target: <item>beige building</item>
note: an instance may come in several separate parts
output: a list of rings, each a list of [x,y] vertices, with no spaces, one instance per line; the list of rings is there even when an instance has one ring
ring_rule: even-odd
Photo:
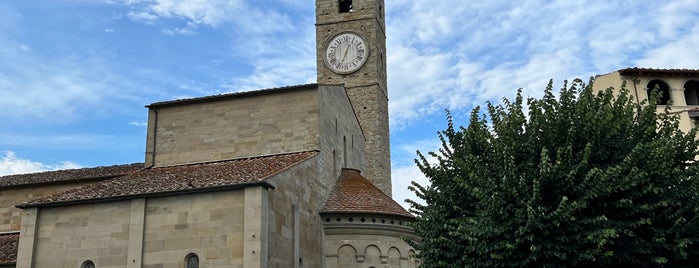
[[[147,106],[149,115],[144,163],[6,176],[0,179],[0,267],[130,267],[167,268],[220,267],[415,267],[420,263],[405,239],[418,239],[407,225],[414,217],[391,199],[390,166],[386,77],[384,3],[380,0],[316,0],[318,83],[153,103]]]
[[[699,70],[693,69],[659,69],[637,68],[626,68],[607,74],[596,76],[593,86],[593,90],[598,91],[612,87],[618,90],[624,83],[631,94],[636,101],[647,101],[653,89],[657,88],[661,97],[657,107],[659,112],[664,110],[665,106],[669,104],[672,112],[678,114],[680,119],[680,129],[686,132],[698,125],[699,125]]]

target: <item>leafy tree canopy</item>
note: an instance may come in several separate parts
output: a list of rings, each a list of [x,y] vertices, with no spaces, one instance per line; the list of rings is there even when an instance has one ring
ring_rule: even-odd
[[[583,81],[576,79],[569,86],[566,81],[557,98],[550,81],[541,99],[526,99],[526,107],[520,90],[513,102],[504,98],[502,105],[487,104],[487,113],[475,108],[466,127],[455,127],[452,116],[447,110],[448,128],[438,134],[443,146],[438,151],[428,153],[435,159],[432,164],[419,151],[416,163],[430,182],[429,186],[414,183],[411,188],[423,202],[408,201],[418,218],[413,227],[422,240],[411,244],[419,251],[425,267],[523,267],[618,266],[623,264],[637,266],[699,266],[698,169],[696,162],[698,145],[694,131],[685,134],[678,129],[678,118],[667,110],[658,114],[656,106],[635,102],[625,87],[614,92],[610,89],[595,94]]]

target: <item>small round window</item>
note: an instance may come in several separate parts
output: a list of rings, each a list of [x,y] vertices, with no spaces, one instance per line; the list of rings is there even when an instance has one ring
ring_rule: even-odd
[[[95,268],[95,266],[94,262],[90,260],[87,260],[82,263],[81,268]]]

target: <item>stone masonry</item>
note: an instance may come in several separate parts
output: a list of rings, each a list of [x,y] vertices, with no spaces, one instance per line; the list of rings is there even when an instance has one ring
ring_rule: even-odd
[[[368,168],[364,172],[371,181],[386,194],[391,195],[390,151],[388,115],[388,101],[386,77],[385,28],[383,1],[375,0],[353,0],[353,12],[339,13],[338,0],[316,0],[316,39],[318,75],[317,80],[319,84],[344,84],[350,98],[351,102],[366,138],[366,151]],[[324,59],[325,49],[330,39],[336,35],[348,31],[354,32],[362,36],[366,40],[369,51],[368,59],[364,66],[356,72],[348,74],[336,74],[326,67]]]

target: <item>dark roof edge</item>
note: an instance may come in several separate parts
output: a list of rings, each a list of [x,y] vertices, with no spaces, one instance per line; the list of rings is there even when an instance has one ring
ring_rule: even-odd
[[[262,180],[267,181],[271,178],[288,170],[304,162],[308,161],[316,156],[320,153],[320,150],[310,150],[306,151],[302,151],[294,153],[288,153],[291,154],[301,153],[308,152],[313,152],[315,153],[301,160],[283,168],[278,170],[277,171],[270,174],[261,178]]]
[[[46,186],[55,185],[72,184],[84,182],[97,182],[111,179],[124,176],[126,173],[118,174],[90,177],[80,178],[65,180],[61,180],[42,182],[35,182],[20,184],[16,184],[4,186],[0,186],[0,189],[13,189],[29,187],[41,185],[41,186],[48,185]]]
[[[665,69],[643,68],[634,67],[632,68],[624,68],[617,71],[623,76],[636,76],[647,75],[645,76],[652,75],[672,75],[679,76],[683,75],[690,76],[699,75],[699,69]]]
[[[188,104],[194,104],[218,101],[245,97],[267,95],[277,93],[287,92],[317,88],[318,84],[312,83],[313,84],[308,84],[289,86],[256,90],[228,93],[216,95],[175,100],[157,102],[144,106],[147,108],[155,108],[170,107]]]
[[[328,210],[326,211],[320,211],[319,214],[322,215],[367,215],[388,216],[392,216],[407,219],[414,220],[417,218],[414,216],[407,216],[402,214],[392,213],[384,213],[361,211],[338,211]],[[407,210],[405,211],[409,213]]]
[[[220,191],[229,190],[242,189],[250,187],[260,186],[269,189],[276,189],[273,185],[267,181],[259,181],[257,182],[243,183],[231,185],[216,186],[212,187],[201,188],[171,191],[164,192],[146,193],[99,198],[86,199],[80,200],[61,201],[37,203],[15,205],[15,207],[22,209],[30,208],[53,207],[71,205],[88,204],[128,200],[138,198],[143,198],[164,197],[182,194],[199,193]]]
[[[319,153],[321,151],[318,149],[307,149],[309,150],[289,151],[291,152],[274,153],[258,155],[247,156],[243,156],[225,159],[212,160],[206,161],[201,161],[173,164],[164,165],[149,167],[143,169],[155,169],[172,167],[187,166],[209,164],[220,163],[222,162],[237,161],[262,158],[278,156],[296,154],[311,152]]]

